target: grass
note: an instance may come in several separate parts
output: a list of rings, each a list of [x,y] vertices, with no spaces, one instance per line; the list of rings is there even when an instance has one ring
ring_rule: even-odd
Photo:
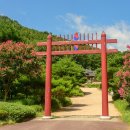
[[[90,88],[97,88],[101,89],[101,84],[87,84],[87,87]]]
[[[9,124],[13,124],[17,123],[11,120],[7,120],[9,121],[0,121],[0,126],[6,125]]]
[[[121,114],[121,119],[125,122],[129,124],[130,124],[130,107],[127,101],[123,100],[116,100],[115,102],[114,100],[114,104],[119,111],[122,115]]]

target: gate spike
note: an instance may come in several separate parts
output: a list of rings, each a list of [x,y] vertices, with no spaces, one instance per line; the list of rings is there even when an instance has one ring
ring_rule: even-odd
[[[96,41],[97,39],[97,31],[96,33]]]
[[[84,41],[85,39],[85,32],[84,34]]]
[[[64,36],[64,42],[65,40],[65,34]]]
[[[73,40],[73,34],[71,34],[71,40]]]
[[[96,41],[97,39],[97,31],[96,33]],[[97,48],[97,42],[96,44],[96,50]]]
[[[88,41],[89,39],[89,32],[88,34]]]
[[[69,40],[69,33],[67,36],[67,40]]]
[[[80,34],[80,41],[81,39],[81,32]]]

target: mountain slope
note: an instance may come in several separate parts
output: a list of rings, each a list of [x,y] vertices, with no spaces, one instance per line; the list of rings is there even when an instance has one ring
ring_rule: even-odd
[[[30,29],[21,25],[16,21],[9,18],[5,16],[0,16],[0,42],[3,42],[8,40],[12,40],[16,42],[32,43],[35,43],[39,41],[45,41],[47,40],[47,36],[49,33],[45,31],[46,32],[42,32],[32,29]],[[54,39],[56,38],[55,36]]]

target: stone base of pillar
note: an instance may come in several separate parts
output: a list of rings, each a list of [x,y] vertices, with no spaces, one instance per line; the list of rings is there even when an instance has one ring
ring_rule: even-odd
[[[100,119],[103,120],[110,120],[112,118],[109,116],[100,116]]]
[[[52,119],[54,117],[50,116],[43,116],[42,119]]]

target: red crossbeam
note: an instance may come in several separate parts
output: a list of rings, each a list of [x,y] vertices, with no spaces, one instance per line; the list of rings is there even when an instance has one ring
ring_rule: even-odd
[[[76,45],[89,44],[101,44],[101,40],[83,40],[79,41],[62,41],[52,42],[52,45]],[[117,43],[117,39],[108,39],[107,38],[106,43]],[[38,41],[37,46],[46,46],[47,44],[47,42],[39,42]]]
[[[117,43],[117,39],[106,39],[106,43]]]
[[[73,50],[71,51],[52,51],[52,55],[66,55],[79,54],[100,54],[101,52],[101,50],[76,50],[78,51]],[[109,49],[108,48],[107,53],[115,53],[119,51],[116,49]],[[46,54],[46,52],[36,52],[36,55],[39,56],[45,56]]]

